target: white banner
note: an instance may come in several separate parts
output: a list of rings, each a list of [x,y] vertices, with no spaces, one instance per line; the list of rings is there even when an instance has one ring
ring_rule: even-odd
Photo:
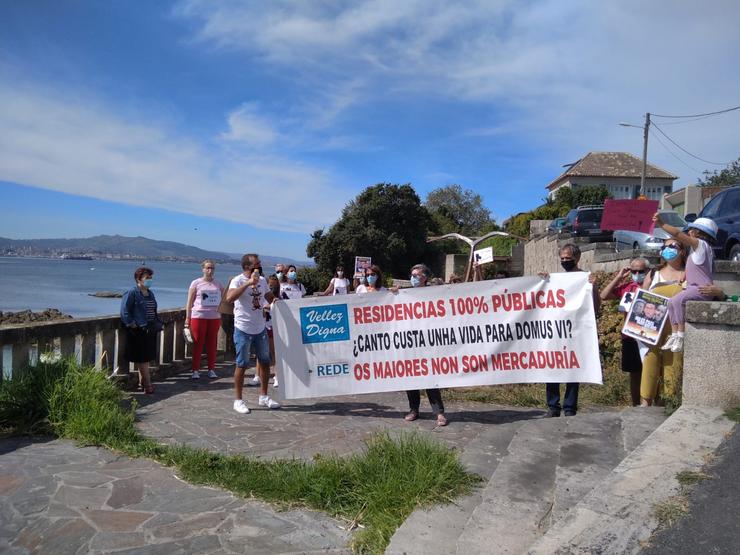
[[[437,286],[344,296],[317,297],[275,302],[273,309],[277,370],[282,398],[290,399],[403,390],[518,383],[570,382],[603,383],[591,286],[586,272],[553,273],[548,280],[530,277]]]

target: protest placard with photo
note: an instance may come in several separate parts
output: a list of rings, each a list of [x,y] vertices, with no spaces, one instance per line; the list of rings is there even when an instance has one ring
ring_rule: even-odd
[[[365,274],[366,270],[369,269],[372,264],[371,257],[356,256],[355,259],[354,277],[359,277]]]
[[[622,331],[624,335],[638,339],[653,346],[657,344],[668,316],[668,298],[639,288],[635,294]]]
[[[280,395],[287,399],[418,389],[516,383],[575,382],[602,383],[602,378],[591,285],[585,272],[551,273],[549,280],[527,277],[405,289],[344,296],[339,303],[335,297],[315,297],[275,303],[273,310],[277,371],[280,381]]]

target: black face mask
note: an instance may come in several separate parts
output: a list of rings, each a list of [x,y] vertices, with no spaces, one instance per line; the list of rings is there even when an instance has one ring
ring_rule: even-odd
[[[577,262],[574,260],[565,260],[560,262],[563,269],[567,272],[573,271],[577,266]]]

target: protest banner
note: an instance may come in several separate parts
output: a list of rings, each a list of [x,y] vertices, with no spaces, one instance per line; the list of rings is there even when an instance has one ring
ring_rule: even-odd
[[[604,210],[600,226],[601,230],[626,230],[642,232],[650,234],[653,231],[654,225],[652,221],[652,217],[658,209],[659,201],[643,200],[621,199],[607,199],[604,203]]]
[[[359,277],[364,274],[367,269],[372,265],[371,257],[355,256],[355,264],[354,273],[353,277]]]
[[[624,335],[638,339],[650,345],[657,345],[668,316],[668,298],[639,288],[635,294],[622,330]]]
[[[417,389],[514,383],[579,382],[601,383],[602,378],[591,285],[585,272],[551,274],[549,280],[529,277],[436,286],[348,295],[339,304],[335,298],[318,297],[276,302],[273,308],[277,369],[281,384],[280,393],[286,399]]]
[[[488,263],[493,262],[493,247],[488,247],[478,250],[474,250],[474,262],[480,265]]]

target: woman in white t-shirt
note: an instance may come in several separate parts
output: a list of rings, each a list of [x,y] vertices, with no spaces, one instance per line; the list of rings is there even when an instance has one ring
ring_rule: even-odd
[[[336,268],[334,276],[331,280],[328,287],[321,295],[344,295],[348,293],[350,284],[349,280],[344,277],[343,267],[341,265]]]
[[[214,279],[215,263],[209,259],[205,259],[201,264],[203,277],[196,279],[190,284],[186,306],[186,314],[185,327],[190,329],[193,339],[192,368],[192,379],[200,379],[201,357],[204,347],[206,351],[209,378],[216,378],[215,368],[218,332],[221,324],[221,316],[219,310],[224,291],[222,284]]]
[[[290,265],[285,276],[286,280],[287,281],[280,283],[281,297],[286,300],[295,299],[299,299],[305,296],[306,292],[305,287],[297,281],[297,271],[295,265]]]

